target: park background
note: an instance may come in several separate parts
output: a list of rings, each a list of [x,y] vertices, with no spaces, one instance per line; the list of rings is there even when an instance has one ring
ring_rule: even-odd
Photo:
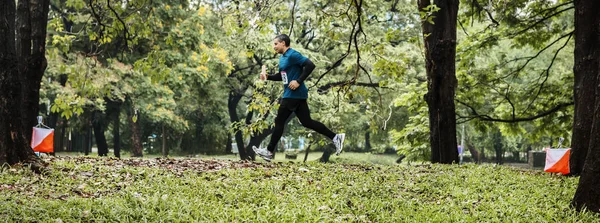
[[[541,180],[519,188],[536,189],[503,203],[495,192],[491,200],[460,197],[459,207],[486,214],[465,221],[514,217],[533,207],[537,214],[549,209],[549,217],[537,221],[596,219],[583,206],[598,212],[598,197],[594,190],[598,163],[593,124],[600,121],[593,111],[598,57],[596,53],[595,3],[556,0],[534,1],[416,1],[406,0],[298,1],[263,0],[251,1],[109,1],[54,0],[50,1],[19,1],[3,4],[2,17],[16,22],[2,25],[3,37],[1,86],[3,90],[1,103],[0,162],[12,164],[27,160],[20,155],[26,154],[11,129],[23,125],[17,132],[30,139],[35,116],[42,115],[45,125],[54,129],[54,157],[41,157],[45,164],[62,171],[50,173],[57,179],[95,176],[104,167],[119,163],[115,177],[148,176],[134,167],[140,162],[150,162],[150,181],[163,180],[155,177],[166,174],[166,181],[173,182],[191,173],[184,171],[169,175],[163,167],[182,162],[223,162],[255,169],[234,179],[255,182],[258,175],[278,180],[269,169],[278,164],[253,163],[254,155],[249,148],[263,145],[268,140],[281,91],[280,83],[258,81],[259,68],[264,64],[274,71],[279,57],[272,51],[271,42],[275,34],[286,33],[292,37],[292,47],[311,59],[318,66],[306,83],[309,89],[312,116],[338,132],[346,133],[345,151],[340,157],[331,156],[331,143],[301,126],[296,119],[291,119],[285,133],[289,143],[283,143],[281,153],[317,152],[309,161],[281,168],[281,172],[329,174],[344,170],[381,170],[396,173],[379,179],[382,186],[402,185],[399,191],[428,196],[439,194],[388,181],[391,177],[424,175],[426,179],[443,179],[449,172],[455,182],[470,182],[458,172],[464,170],[478,176],[492,173],[491,179],[506,174],[505,182],[520,178],[513,175],[532,175]],[[67,188],[65,194],[42,196],[52,202],[75,196],[73,203],[111,205],[90,195],[102,182],[80,184],[64,182],[53,184],[42,175],[32,175],[14,166],[3,170],[2,192],[10,195],[5,201],[12,204],[39,197],[19,193],[19,182],[34,179],[30,185],[51,183],[51,189]],[[574,178],[548,174],[535,169],[516,169],[504,164],[530,161],[528,152],[558,147],[572,147]],[[152,193],[132,192],[140,187],[118,185],[98,194],[120,202],[118,196],[127,195],[125,202],[169,198]],[[464,192],[427,181],[417,188],[451,189],[428,200],[436,204],[459,197]],[[346,165],[344,160],[363,163],[364,157],[397,159],[402,156],[402,163],[380,167]],[[26,219],[21,214],[32,210],[24,206],[7,206],[1,214],[15,221]],[[350,221],[391,221],[402,217],[353,213]],[[86,210],[79,213],[59,212],[61,216],[75,219],[104,216],[102,212]],[[421,219],[456,220],[451,207],[443,205],[441,215],[426,215]],[[318,220],[313,210],[341,212],[330,204],[317,206],[301,216],[308,220]],[[341,177],[349,198],[357,194],[352,179]],[[154,215],[131,215],[132,210],[123,209],[122,215],[131,217],[131,221],[150,219]],[[361,197],[378,207],[385,204],[375,202],[368,186]],[[526,197],[530,199],[525,209],[506,209]],[[556,195],[557,201],[537,203],[546,192]],[[342,212],[354,209],[356,201],[342,200]],[[221,221],[246,221],[227,215]],[[204,173],[205,169],[195,166],[188,171]],[[23,101],[13,99],[14,92],[21,92]],[[480,209],[482,204],[499,204],[489,209]],[[581,214],[570,209],[569,202],[574,197],[573,204]],[[261,205],[266,203],[250,199],[248,204]],[[227,183],[211,185],[219,188],[232,186]],[[155,213],[177,210],[164,207]],[[265,210],[270,220],[279,219]],[[310,161],[333,162],[332,166]],[[464,162],[468,165],[437,165]],[[250,215],[250,219],[259,219],[260,215]],[[410,214],[405,219],[420,219]],[[213,176],[229,174],[208,172]],[[53,218],[56,213],[42,212]],[[175,197],[194,194],[189,191]],[[185,205],[186,199],[174,199]]]

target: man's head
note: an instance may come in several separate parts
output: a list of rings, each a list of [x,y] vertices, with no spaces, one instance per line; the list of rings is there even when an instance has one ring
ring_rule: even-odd
[[[285,53],[290,46],[290,39],[288,35],[284,34],[280,34],[275,37],[273,41],[273,47],[274,49],[277,53],[281,54]]]

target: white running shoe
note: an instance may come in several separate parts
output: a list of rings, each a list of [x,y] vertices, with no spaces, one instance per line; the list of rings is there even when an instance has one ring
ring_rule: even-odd
[[[345,134],[343,133],[339,134],[336,134],[334,138],[333,137],[333,142],[336,148],[336,155],[340,155],[341,151],[342,152],[344,140],[345,140]]]
[[[273,158],[273,154],[271,152],[264,148],[260,148],[260,149],[255,146],[252,147],[252,148],[255,153],[265,160],[269,162],[271,162],[272,158]]]

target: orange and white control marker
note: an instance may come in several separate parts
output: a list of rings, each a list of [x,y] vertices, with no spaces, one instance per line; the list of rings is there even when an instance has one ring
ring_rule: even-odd
[[[33,127],[33,130],[31,142],[31,147],[33,148],[34,152],[46,153],[50,153],[54,152],[53,144],[54,136],[54,129],[48,128],[39,128],[42,127],[47,127],[41,123],[41,116],[38,116],[38,125],[35,127]]]
[[[567,149],[547,149],[546,152],[546,160],[544,170],[545,172],[560,173],[564,175],[569,174],[570,172],[569,162],[570,154],[570,148],[565,148]]]

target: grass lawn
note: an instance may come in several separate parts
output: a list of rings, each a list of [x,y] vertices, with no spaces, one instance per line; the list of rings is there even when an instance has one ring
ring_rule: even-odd
[[[333,163],[323,164],[316,162],[246,162],[225,160],[221,157],[206,159],[189,158],[167,159],[158,158],[126,159],[63,156],[43,158],[49,163],[50,171],[42,175],[33,174],[27,167],[16,166],[2,168],[0,174],[0,218],[5,222],[266,222],[600,222],[600,216],[589,212],[576,212],[569,205],[579,178],[558,176],[538,171],[491,165],[404,165],[348,164],[357,154],[345,153],[338,157],[332,156]],[[395,160],[394,156],[382,157],[372,154],[372,160]]]
[[[339,156],[333,155],[330,156],[330,161],[336,163],[361,164],[371,164],[394,165],[398,155],[392,154],[375,154],[365,153],[343,152]],[[197,155],[192,158],[207,159],[215,159],[222,160],[239,161],[240,159],[239,154],[229,154],[227,155]],[[303,162],[305,156],[305,152],[300,152],[295,159],[286,159],[284,152],[278,152],[273,162]],[[307,158],[307,162],[316,161],[322,156],[323,152],[310,152]],[[74,152],[60,152],[55,155],[60,157],[67,156],[84,156],[84,153]],[[158,154],[145,154],[144,158],[159,158],[163,156]],[[132,158],[130,153],[125,152],[120,156],[123,158]],[[96,157],[98,153],[91,153],[89,157]],[[262,162],[261,158],[257,157],[257,161]],[[179,158],[176,156],[169,156],[173,158]],[[108,156],[113,156],[112,151]]]
[[[330,161],[336,163],[361,164],[374,164],[389,165],[393,165],[398,157],[398,155],[390,154],[378,154],[360,153],[346,152],[336,156],[335,154],[330,156]],[[286,159],[284,152],[277,152],[275,158],[272,162],[303,162],[305,156],[304,152],[299,153],[296,159]],[[230,160],[235,161],[239,160],[239,155],[234,155],[206,156],[200,156],[200,158],[210,158]],[[323,153],[324,152],[310,152],[307,158],[307,162],[319,160]],[[258,162],[263,160],[261,158],[257,157]]]

